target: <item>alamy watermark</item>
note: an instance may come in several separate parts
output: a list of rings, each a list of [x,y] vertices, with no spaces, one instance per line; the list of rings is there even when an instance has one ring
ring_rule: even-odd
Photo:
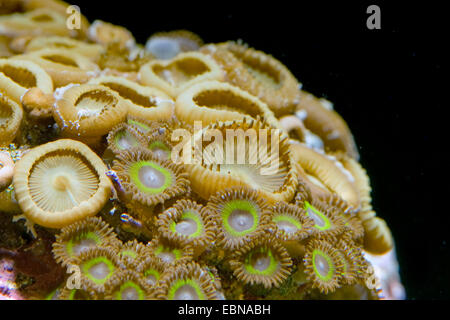
[[[67,7],[66,12],[69,16],[66,20],[66,27],[70,30],[80,30],[81,28],[81,11],[79,6],[75,5],[71,5]]]
[[[173,142],[178,142],[173,148],[171,154],[171,158],[174,163],[193,164],[200,164],[208,166],[249,165],[258,167],[260,175],[273,175],[278,173],[280,164],[280,145],[282,137],[281,130],[272,128],[268,129],[266,128],[255,129],[251,128],[245,130],[240,128],[220,130],[218,129],[207,129],[203,130],[201,121],[194,121],[194,136],[189,130],[180,128],[173,131],[171,138]]]
[[[66,282],[66,288],[70,290],[77,289],[77,290],[81,288],[81,271],[79,266],[77,265],[69,264],[66,273],[71,274],[68,278]]]
[[[367,28],[371,30],[376,29],[381,29],[381,10],[379,6],[377,5],[371,5],[367,8],[366,13],[371,15],[367,18],[366,24]]]
[[[381,288],[381,284],[379,279],[376,275],[375,273],[375,269],[371,265],[367,267],[366,272],[368,275],[365,282],[366,282],[366,286],[370,289],[377,289]]]

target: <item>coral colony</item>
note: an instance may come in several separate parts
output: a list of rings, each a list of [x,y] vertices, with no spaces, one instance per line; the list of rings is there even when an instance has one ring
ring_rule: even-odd
[[[388,225],[372,211],[369,179],[358,161],[358,151],[348,127],[329,102],[305,92],[295,77],[278,59],[240,42],[204,43],[199,36],[185,30],[155,33],[141,46],[124,27],[97,20],[91,24],[80,14],[78,28],[67,28],[67,3],[57,0],[0,1],[0,297],[8,299],[377,299],[385,297],[369,257],[393,254],[393,242]]]

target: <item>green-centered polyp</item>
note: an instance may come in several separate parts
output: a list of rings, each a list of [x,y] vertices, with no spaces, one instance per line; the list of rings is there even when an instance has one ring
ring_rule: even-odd
[[[87,260],[81,266],[81,271],[88,279],[96,284],[102,285],[112,276],[116,268],[115,264],[111,260],[104,256],[95,257]]]
[[[260,247],[250,252],[247,256],[245,261],[245,265],[246,271],[251,274],[269,276],[273,274],[277,271],[278,266],[278,262],[275,258],[270,248],[264,247]]]
[[[105,285],[105,298],[115,300],[145,300],[151,298],[152,289],[145,281],[141,274],[133,269],[122,269],[116,273],[109,279]]]
[[[129,280],[122,284],[115,294],[116,300],[144,300],[146,297],[145,291],[137,284],[135,283],[131,280]]]
[[[205,300],[205,296],[201,289],[200,285],[192,279],[183,279],[177,281],[171,285],[168,294],[168,300]]]
[[[82,253],[92,248],[107,246],[117,246],[118,240],[113,233],[113,229],[100,218],[98,217],[89,217],[68,226],[62,229],[60,234],[56,235],[56,240],[53,244],[53,253],[56,260],[65,266]]]
[[[137,256],[137,252],[136,252],[132,250],[124,250],[120,252],[120,255],[126,257],[127,257],[134,260]]]
[[[331,228],[332,224],[330,220],[322,213],[313,206],[307,201],[305,201],[304,204],[305,208],[304,208],[307,213],[308,216],[314,220],[315,224],[315,228],[316,228],[321,231],[327,230]]]
[[[233,237],[240,237],[248,234],[255,231],[258,225],[259,221],[259,211],[257,207],[252,203],[248,201],[242,200],[231,200],[224,204],[221,214],[222,222],[226,231]]]
[[[167,200],[184,195],[189,189],[189,181],[182,165],[178,165],[169,160],[158,159],[151,151],[143,148],[131,148],[133,149],[122,151],[114,162],[112,169],[117,175],[117,179],[114,179],[120,198],[127,206],[136,207],[142,206],[147,207],[152,207]]]
[[[131,148],[140,146],[143,147],[146,145],[146,140],[141,132],[137,130],[134,126],[125,123],[121,123],[112,129],[109,133],[107,137],[108,148],[116,154],[122,152],[120,151],[131,149]]]
[[[345,231],[344,220],[339,216],[339,212],[338,208],[325,202],[319,200],[313,199],[312,202],[305,201],[303,202],[297,202],[298,205],[303,208],[306,213],[306,215],[314,221],[314,224],[313,228],[317,234],[318,234],[322,237],[327,238],[331,240],[335,238]]]
[[[149,132],[151,129],[151,127],[143,122],[133,119],[129,119],[128,118],[127,123],[136,127],[140,130],[145,133]]]
[[[146,269],[143,274],[146,281],[149,285],[156,285],[156,284],[159,280],[161,276],[161,274],[157,269],[153,268],[148,268],[150,269]]]
[[[327,282],[331,280],[336,271],[333,262],[331,258],[322,251],[317,249],[315,249],[312,253],[312,260],[314,271],[319,278],[323,281]]]
[[[279,229],[284,231],[285,233],[290,234],[297,232],[297,231],[302,229],[302,225],[300,221],[299,221],[293,217],[288,215],[277,215],[275,216],[274,216],[273,220],[276,224],[278,228]]]
[[[117,133],[114,140],[116,147],[121,150],[124,150],[129,148],[138,146],[139,143],[138,140],[131,135],[125,130],[124,130]]]
[[[276,227],[276,238],[285,241],[301,241],[314,233],[314,228],[315,223],[312,218],[309,218],[305,210],[298,206],[284,202],[278,202],[272,207],[273,215],[272,221]]]
[[[113,247],[94,247],[83,252],[74,260],[74,264],[78,265],[81,275],[81,289],[90,293],[101,294],[105,293],[105,283],[117,273],[123,266],[118,259],[117,254],[117,248]]]
[[[204,227],[201,218],[197,212],[189,211],[190,210],[183,212],[179,221],[172,221],[170,225],[171,231],[178,234],[193,238],[201,236],[203,232]]]
[[[164,262],[169,264],[174,262],[182,257],[182,253],[181,249],[163,247],[165,246],[161,245],[155,250],[154,254]]]
[[[213,284],[213,281],[207,270],[203,268],[198,264],[193,262],[191,262],[184,264],[179,264],[167,271],[160,281],[160,285],[155,296],[160,299],[175,300],[206,300],[217,299],[217,292]]]
[[[166,160],[171,158],[171,147],[162,141],[158,140],[154,140],[156,141],[149,142],[148,149],[152,151],[158,158]]]
[[[364,257],[362,254],[362,250],[360,247],[356,246],[354,242],[341,240],[336,245],[337,252],[340,257],[343,264],[342,277],[341,282],[346,285],[352,285],[356,282],[358,275],[364,272],[365,263],[364,262]]]
[[[189,199],[182,199],[175,202],[172,206],[159,215],[156,223],[161,237],[170,243],[180,246],[192,245],[196,255],[201,254],[201,252],[213,242],[216,237],[216,224],[212,213],[208,208]]]
[[[150,161],[139,161],[130,166],[130,176],[132,180],[141,192],[153,194],[161,193],[171,185],[173,180],[171,172],[157,163]]]
[[[308,244],[304,258],[305,271],[309,280],[312,282],[312,288],[317,288],[323,293],[327,294],[327,293],[335,291],[340,285],[340,283],[344,269],[342,257],[339,253],[337,249],[333,247],[330,243],[325,240],[313,240]]]
[[[292,262],[286,249],[274,238],[266,236],[250,243],[235,253],[230,261],[230,265],[236,278],[246,284],[253,285],[257,284],[262,285],[268,289],[279,286],[289,275],[291,270]]]
[[[144,244],[139,242],[136,240],[131,240],[127,242],[120,245],[119,252],[119,258],[125,265],[129,269],[134,269],[139,262],[143,259],[150,254],[150,250]]]
[[[167,270],[167,265],[161,261],[156,257],[152,254],[149,254],[142,260],[136,268],[136,271],[143,275],[143,279],[146,284],[152,287],[156,285],[161,278],[163,273]]]
[[[233,250],[240,247],[246,243],[261,236],[265,229],[271,222],[272,217],[265,200],[261,198],[255,190],[243,187],[234,187],[218,193],[210,198],[207,207],[212,210],[217,221],[219,232],[220,245],[229,250]]]
[[[95,246],[100,243],[101,239],[100,241],[99,235],[94,232],[87,232],[83,234],[81,234],[75,238],[68,241],[66,246],[68,254],[71,256],[75,256],[80,254],[82,251]]]

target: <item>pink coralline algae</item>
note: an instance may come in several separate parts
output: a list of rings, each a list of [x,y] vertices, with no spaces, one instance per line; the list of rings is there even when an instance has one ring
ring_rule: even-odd
[[[24,298],[19,292],[15,283],[15,275],[14,264],[13,260],[8,259],[3,257],[0,261],[0,300],[23,300]]]

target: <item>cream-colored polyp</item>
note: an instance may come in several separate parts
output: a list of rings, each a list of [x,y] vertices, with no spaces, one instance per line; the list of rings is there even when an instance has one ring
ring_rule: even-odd
[[[290,151],[295,163],[301,166],[303,170],[299,170],[299,175],[302,176],[312,183],[313,190],[318,189],[324,192],[333,192],[338,194],[343,199],[356,208],[360,207],[360,201],[355,183],[353,178],[337,160],[333,157],[312,149],[301,143],[290,143]]]
[[[128,116],[146,119],[147,120],[168,120],[174,115],[174,101],[165,93],[155,88],[144,86],[130,80],[116,76],[100,76],[89,81],[89,84],[101,85],[105,86],[118,93],[126,103],[128,107]]]
[[[165,92],[175,99],[178,95],[192,85],[203,81],[216,80],[222,80],[223,73],[218,64],[213,59],[208,56],[198,52],[188,52],[177,55],[173,60],[154,60],[142,66],[139,73],[141,83],[147,86],[155,87]]]
[[[45,94],[51,94],[53,91],[53,83],[51,78],[44,69],[34,62],[25,60],[0,59],[0,88],[5,94],[18,103],[20,103],[23,96],[30,88],[37,87]],[[35,85],[30,87],[20,83],[21,74],[13,75],[3,71],[6,67],[10,69],[8,70],[26,73],[35,78],[34,79]]]
[[[178,118],[193,125],[195,121],[202,121],[202,125],[207,125],[218,120],[223,121],[242,120],[244,117],[256,119],[257,116],[263,117],[267,123],[275,127],[279,127],[278,122],[273,113],[265,103],[243,90],[228,83],[212,80],[195,84],[190,87],[179,95],[175,104],[175,113]]]
[[[102,208],[110,196],[112,185],[109,179],[106,175],[107,168],[100,158],[86,145],[78,141],[67,139],[62,139],[36,147],[25,154],[22,158],[16,165],[13,181],[17,200],[22,210],[29,219],[35,223],[50,228],[61,228],[85,217],[97,214]],[[86,162],[86,167],[94,171],[98,178],[98,183],[96,191],[86,200],[82,201],[71,208],[59,211],[49,211],[42,208],[34,201],[30,188],[30,176],[36,163],[49,155],[56,152],[62,154],[66,152],[70,154],[76,154]],[[52,186],[56,188],[65,182],[62,181]]]

